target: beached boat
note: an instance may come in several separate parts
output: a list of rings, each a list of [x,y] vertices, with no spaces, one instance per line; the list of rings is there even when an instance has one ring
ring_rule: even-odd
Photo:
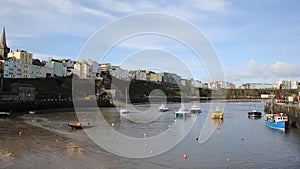
[[[262,113],[257,110],[255,106],[254,105],[252,111],[248,112],[248,116],[251,117],[261,117]]]
[[[192,105],[189,111],[191,113],[201,113],[201,108],[195,104],[193,105]]]
[[[281,114],[266,114],[265,118],[265,122],[266,126],[270,127],[271,128],[282,130],[285,130],[287,128],[288,124],[288,116],[283,114],[284,113],[279,113]]]
[[[166,106],[165,104],[161,104],[161,106],[157,109],[161,112],[164,112],[169,110]]]
[[[224,113],[224,112],[218,109],[218,106],[216,110],[212,112],[211,117],[213,119],[223,119]]]
[[[11,113],[9,112],[0,112],[0,117],[9,117]]]
[[[175,120],[178,116],[181,116],[185,119],[188,113],[188,112],[184,106],[184,104],[182,104],[178,111],[176,111],[174,112],[174,116]]]
[[[91,127],[90,123],[84,124],[82,124],[78,122],[76,124],[68,123],[68,126],[72,129],[81,129],[85,127]]]

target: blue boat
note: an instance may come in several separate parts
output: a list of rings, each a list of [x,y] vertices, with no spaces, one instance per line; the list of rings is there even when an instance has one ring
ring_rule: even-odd
[[[257,110],[255,106],[253,106],[253,110],[249,112],[248,111],[248,116],[251,117],[261,117],[262,113]]]
[[[282,130],[285,130],[287,128],[288,124],[288,117],[287,115],[283,115],[283,113],[279,113],[281,114],[267,114],[266,117],[265,121],[266,125],[267,126],[271,128]]]

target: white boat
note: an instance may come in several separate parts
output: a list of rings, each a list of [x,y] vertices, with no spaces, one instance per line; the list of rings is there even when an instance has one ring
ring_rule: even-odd
[[[11,113],[9,112],[0,112],[0,117],[9,117]]]
[[[185,119],[188,113],[188,112],[184,106],[184,104],[182,104],[178,111],[176,111],[174,112],[174,116],[175,120],[178,116],[181,116]]]
[[[35,114],[36,111],[30,111],[27,113],[31,114]]]
[[[201,108],[195,104],[193,105],[192,105],[189,111],[191,113],[201,113]]]
[[[128,98],[127,93],[127,89],[126,87],[125,96],[126,99],[125,108],[121,108],[119,111],[120,114],[125,114],[129,113],[129,111],[127,107],[127,102]]]
[[[160,112],[164,112],[169,110],[166,106],[165,104],[160,104],[162,105],[158,108]]]

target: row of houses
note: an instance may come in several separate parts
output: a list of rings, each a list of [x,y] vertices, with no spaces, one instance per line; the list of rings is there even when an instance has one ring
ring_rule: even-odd
[[[300,83],[298,81],[292,80],[278,80],[280,81],[276,81],[275,84],[263,83],[246,83],[240,86],[241,89],[281,89],[296,89],[300,88]]]
[[[51,58],[50,57],[48,61],[41,61],[37,59],[33,59],[32,57],[32,53],[30,53],[24,50],[16,50],[18,51],[8,53],[7,55],[7,59],[4,59],[0,60],[0,72],[4,78],[40,78],[49,77],[53,76],[62,77],[70,75],[70,73],[68,73],[69,66],[68,65],[73,61],[67,60],[58,60]],[[73,68],[71,69],[74,69],[74,65]]]

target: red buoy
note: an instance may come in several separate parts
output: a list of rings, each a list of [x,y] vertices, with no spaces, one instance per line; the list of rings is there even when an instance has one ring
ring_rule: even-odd
[[[22,132],[20,130],[18,133],[19,136],[22,136]]]
[[[187,154],[184,154],[183,157],[185,161],[187,158]]]

